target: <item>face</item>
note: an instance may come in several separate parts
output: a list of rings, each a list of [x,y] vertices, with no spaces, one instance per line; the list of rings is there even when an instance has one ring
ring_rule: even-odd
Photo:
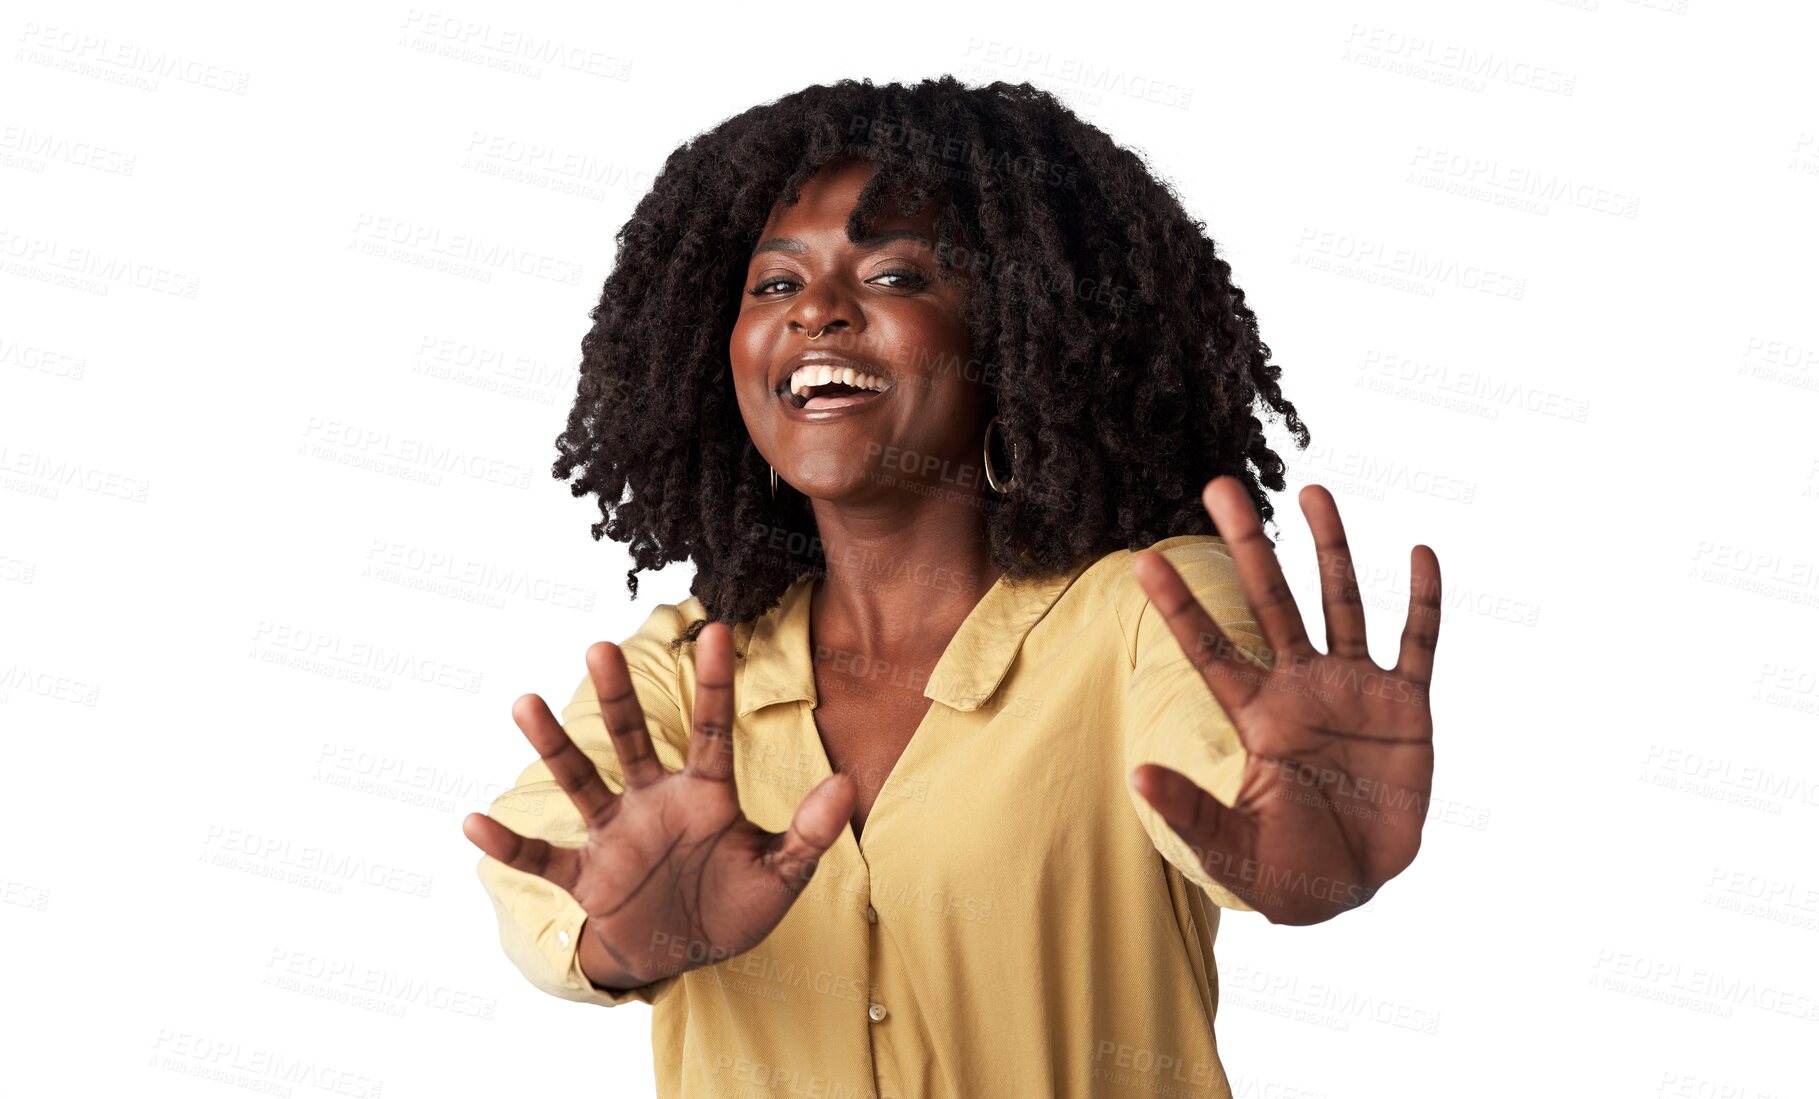
[[[866,160],[830,164],[804,186],[797,204],[773,210],[751,258],[729,350],[738,403],[753,443],[786,484],[817,501],[861,504],[905,493],[905,479],[938,480],[957,493],[980,487],[980,449],[991,401],[970,356],[963,284],[939,279],[933,244],[936,209],[933,202],[913,217],[882,211],[874,222],[874,238],[854,245],[845,238],[845,220],[874,169]],[[836,386],[828,397],[812,392],[808,404],[790,391],[797,367],[823,359],[837,383],[845,366],[860,372],[856,391]]]

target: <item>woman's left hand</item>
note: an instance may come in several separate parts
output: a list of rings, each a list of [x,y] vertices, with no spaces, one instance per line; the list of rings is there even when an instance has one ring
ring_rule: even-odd
[[[1205,488],[1202,500],[1234,558],[1244,594],[1271,650],[1268,670],[1243,658],[1160,551],[1144,551],[1132,561],[1135,575],[1234,726],[1248,757],[1238,793],[1230,809],[1171,768],[1146,763],[1132,770],[1129,781],[1196,853],[1208,874],[1274,923],[1313,924],[1364,903],[1414,859],[1427,813],[1433,772],[1432,726],[1428,695],[1440,617],[1440,574],[1434,551],[1420,544],[1412,552],[1409,610],[1395,667],[1383,670],[1369,657],[1362,604],[1338,509],[1326,488],[1310,484],[1299,494],[1319,556],[1327,652],[1316,652],[1249,497],[1235,478],[1219,477]]]

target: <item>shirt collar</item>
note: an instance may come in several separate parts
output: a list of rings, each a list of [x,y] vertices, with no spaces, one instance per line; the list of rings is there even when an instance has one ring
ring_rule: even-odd
[[[1012,583],[1001,575],[968,614],[928,678],[924,696],[962,712],[977,709],[993,696],[1031,629],[1091,562],[1084,562],[1067,571]],[[754,622],[742,662],[738,712],[741,717],[767,705],[800,699],[818,704],[810,648],[810,598],[816,578],[807,575],[791,585],[777,603]]]

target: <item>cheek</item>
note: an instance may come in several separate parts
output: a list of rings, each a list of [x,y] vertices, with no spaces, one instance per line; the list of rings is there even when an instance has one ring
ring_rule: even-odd
[[[985,415],[985,395],[982,387],[957,382],[951,375],[923,378],[918,398],[905,426],[916,440],[918,449],[952,455],[962,454],[976,444],[982,432]]]
[[[758,337],[758,326],[748,323],[746,314],[741,314],[736,321],[729,338],[728,345],[729,355],[736,369],[742,370],[749,367],[760,351]]]
[[[742,407],[768,385],[768,372],[769,360],[766,343],[759,326],[746,324],[742,320],[736,323],[728,341],[728,357],[734,386]]]
[[[750,379],[734,374],[734,394],[736,403],[747,434],[758,444],[768,444],[778,427],[773,410],[765,403],[770,399],[767,393]]]

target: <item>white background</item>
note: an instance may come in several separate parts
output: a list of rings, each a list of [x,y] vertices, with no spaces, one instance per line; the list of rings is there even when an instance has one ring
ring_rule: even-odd
[[[750,105],[838,76],[1032,80],[1147,157],[1227,252],[1315,440],[1290,469],[1338,494],[1367,588],[1375,653],[1393,660],[1413,542],[1437,548],[1447,592],[1435,687],[1439,801],[1418,863],[1363,911],[1305,930],[1234,915],[1220,931],[1220,1045],[1239,1096],[1803,1095],[1819,1030],[1819,544],[1819,327],[1812,314],[1819,203],[1819,86],[1806,7],[1691,0],[1392,4],[832,7],[342,3],[300,7],[9,2],[0,27],[0,945],[8,1094],[229,1095],[271,1077],[209,1083],[186,1072],[290,1058],[321,1070],[291,1094],[433,1096],[650,1093],[648,1008],[598,1009],[541,995],[509,967],[460,826],[533,758],[508,709],[520,693],[566,703],[591,641],[621,638],[688,587],[684,568],[648,575],[630,602],[621,547],[588,536],[595,508],[548,475],[590,309],[614,259],[611,238],[674,146]],[[392,249],[391,233],[497,243],[576,277],[428,270],[431,247]],[[1291,491],[1279,499],[1284,564],[1317,623],[1311,544]],[[558,42],[595,62],[515,72],[494,43],[510,32]],[[416,661],[428,676],[348,681],[372,650]],[[134,73],[132,59],[183,63],[162,77]],[[461,451],[472,474],[420,456]]]

